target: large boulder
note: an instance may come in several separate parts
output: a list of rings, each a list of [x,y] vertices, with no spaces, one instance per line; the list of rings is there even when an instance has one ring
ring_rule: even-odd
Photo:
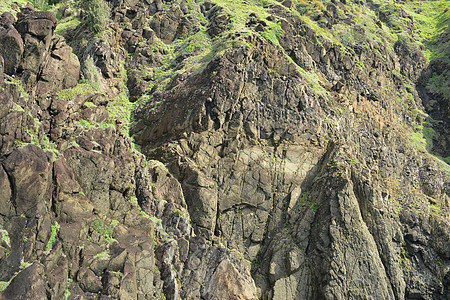
[[[210,237],[213,235],[216,222],[217,210],[217,186],[214,181],[208,178],[195,168],[189,168],[185,179],[183,182],[183,188],[185,195],[186,202],[188,206],[192,221],[194,223],[198,233],[206,237]]]
[[[14,278],[10,284],[0,295],[0,300],[7,299],[47,299],[45,283],[44,278],[44,268],[42,264],[36,262],[31,266],[23,270]]]
[[[8,28],[0,32],[0,56],[3,56],[5,63],[4,69],[6,74],[11,75],[15,73],[20,63],[22,55],[24,51],[24,44],[20,34],[15,28]]]
[[[63,89],[71,88],[77,85],[80,75],[80,64],[77,57],[72,52],[72,48],[65,43],[63,39],[59,38],[54,38],[51,47],[52,51],[48,61],[43,68],[37,86],[37,95],[44,95],[51,92],[56,92]]]
[[[15,19],[14,15],[9,12],[4,12],[0,17],[0,26],[6,29],[6,28],[13,27],[11,26],[15,23]]]
[[[52,173],[51,163],[45,152],[40,148],[31,144],[15,150],[3,161],[3,166],[9,177],[12,183],[13,193],[13,202],[17,215],[24,214],[27,216],[35,216],[36,212],[44,214],[50,207],[49,199],[51,199]]]
[[[233,264],[232,260],[228,259],[224,259],[219,264],[207,282],[204,293],[211,299],[229,299],[250,300],[257,299],[256,294],[256,287],[248,271],[244,272],[239,264]]]
[[[31,88],[35,83],[44,63],[48,58],[50,50],[53,33],[56,27],[57,21],[55,13],[42,11],[22,10],[24,11],[18,14],[18,20],[16,23],[16,28],[23,38],[25,48],[21,65],[24,72],[22,78],[25,82],[27,88]]]
[[[169,44],[177,38],[177,33],[181,30],[183,18],[183,12],[177,7],[173,7],[169,12],[165,13],[158,14],[153,17],[150,23],[150,27],[153,29],[156,34],[164,43]]]
[[[6,173],[1,165],[0,166],[0,192],[1,190],[0,197],[0,214],[2,215],[9,216],[13,215],[14,211],[14,207],[12,206],[11,199],[12,193],[9,180]]]
[[[76,180],[80,185],[87,197],[100,213],[108,214],[110,208],[109,189],[112,179],[114,171],[114,160],[105,155],[79,148],[71,148],[64,153],[68,165],[73,171]]]
[[[18,21],[16,27],[21,34],[30,34],[40,39],[44,39],[48,37],[52,33],[56,26],[57,22],[56,14],[54,12],[46,11],[36,11],[26,14],[18,14]]]
[[[9,115],[10,109],[11,109],[13,104],[13,100],[11,94],[9,93],[4,89],[0,89],[0,119],[2,119]],[[1,128],[3,126],[0,126],[0,133],[5,134],[3,133],[7,133]]]

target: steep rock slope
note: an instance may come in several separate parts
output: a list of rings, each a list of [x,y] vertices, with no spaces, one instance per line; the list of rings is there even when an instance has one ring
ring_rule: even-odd
[[[169,169],[181,183],[195,231],[232,249],[236,249],[252,262],[252,270],[261,298],[285,299],[300,298],[363,298],[398,299],[420,297],[432,299],[446,299],[448,291],[448,191],[448,167],[428,154],[422,145],[413,144],[411,128],[420,128],[427,117],[414,86],[428,62],[411,39],[400,39],[389,46],[390,38],[379,18],[369,17],[364,29],[357,25],[355,30],[365,45],[354,42],[346,44],[327,34],[326,28],[359,23],[355,15],[359,6],[349,3],[330,4],[316,18],[326,18],[326,26],[314,28],[287,3],[265,2],[265,10],[253,12],[254,6],[229,2],[215,4],[199,3],[198,9],[207,19],[192,26],[192,36],[204,29],[212,39],[211,52],[198,61],[204,65],[191,74],[189,70],[196,52],[183,54],[192,44],[189,39],[174,60],[174,68],[183,70],[168,80],[166,88],[147,89],[150,100],[136,111],[137,124],[133,129],[137,141],[148,156],[166,161]],[[168,34],[155,31],[155,35],[166,43]],[[367,32],[371,22],[380,29]],[[186,15],[187,20],[196,8],[195,4]],[[362,6],[369,16],[372,8]],[[167,14],[178,10],[174,4]],[[379,34],[372,40],[370,34]]]
[[[448,99],[442,86],[430,85],[438,77],[445,82],[445,69],[437,70],[438,62],[428,64],[415,34],[416,15],[411,16],[407,6],[390,1],[386,5],[377,1],[294,2],[258,1],[247,3],[232,1],[119,1],[107,1],[110,20],[103,20],[105,31],[93,35],[91,25],[66,23],[88,13],[73,8],[70,1],[60,3],[58,14],[62,22],[55,30],[67,39],[54,35],[56,19],[52,12],[36,12],[30,4],[15,15],[3,14],[0,38],[5,73],[1,91],[1,165],[0,172],[2,237],[0,271],[5,288],[0,298],[69,299],[113,298],[128,299],[366,299],[447,299],[450,291],[450,215],[448,166],[428,152],[447,155]],[[447,44],[443,32],[436,43]],[[450,13],[444,10],[439,17],[444,18]],[[80,68],[83,79],[77,84]],[[434,141],[428,133],[435,130]]]
[[[181,297],[177,275],[166,266],[183,269],[182,265],[173,263],[180,255],[192,262],[185,269],[191,273],[192,288],[189,293],[205,297],[255,299],[256,289],[248,269],[243,266],[239,258],[226,249],[212,246],[203,239],[196,236],[183,215],[188,216],[182,190],[177,182],[159,162],[148,162],[135,150],[127,134],[121,109],[128,104],[122,82],[114,75],[101,79],[107,92],[98,93],[92,85],[78,82],[80,64],[62,38],[54,35],[56,23],[55,13],[36,11],[29,4],[17,14],[20,20],[30,20],[30,24],[16,21],[13,15],[6,13],[1,17],[8,20],[1,35],[6,36],[12,31],[14,39],[4,38],[1,45],[20,45],[26,41],[37,44],[36,48],[10,47],[6,54],[17,58],[13,69],[1,58],[1,83],[0,87],[1,111],[0,218],[2,239],[0,265],[2,286],[1,299],[91,299],[95,298],[138,299],[157,299],[167,297]],[[95,40],[94,45],[83,50],[86,56],[103,51],[110,54],[100,58],[121,57],[109,49],[102,48]],[[122,66],[120,61],[102,66],[113,71]],[[180,240],[180,254],[174,252],[175,236]],[[24,65],[31,65],[37,72],[33,73]],[[47,73],[46,70],[58,70],[63,73]],[[75,82],[64,79],[73,75]],[[41,30],[38,36],[33,27]],[[16,34],[20,27],[22,34]]]

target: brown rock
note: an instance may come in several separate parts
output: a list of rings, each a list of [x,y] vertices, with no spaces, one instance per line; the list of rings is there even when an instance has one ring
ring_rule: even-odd
[[[235,268],[229,260],[223,260],[217,267],[207,283],[204,294],[206,299],[218,299],[255,300],[257,299],[256,292],[256,288],[252,279],[251,278],[249,273],[243,274]]]
[[[186,178],[183,182],[183,188],[185,195],[186,201],[192,220],[197,227],[198,233],[208,237],[213,234],[216,221],[217,207],[217,187],[213,180],[208,178],[198,170],[194,169],[189,169]]]
[[[149,173],[150,173],[152,179],[152,183],[156,188],[152,189],[153,194],[154,198],[160,200],[164,200],[170,203],[175,203],[180,205],[186,207],[184,199],[183,191],[180,184],[168,171],[163,164],[156,161],[149,161],[150,167]]]
[[[12,180],[14,192],[14,203],[17,214],[24,214],[28,216],[34,216],[37,211],[44,212],[48,210],[49,205],[51,182],[51,167],[47,156],[43,150],[31,144],[21,148],[14,150],[6,159],[2,164]]]
[[[52,34],[56,26],[57,22],[56,14],[54,12],[46,11],[35,11],[28,14],[19,15],[16,27],[22,35],[28,33],[40,39],[43,39]]]
[[[73,172],[69,167],[64,159],[60,158],[54,162],[54,174],[56,185],[56,190],[57,194],[62,193],[72,194],[81,191],[81,187],[75,179],[75,176]]]
[[[67,257],[60,257],[57,266],[51,272],[47,272],[48,282],[52,295],[51,299],[63,299],[65,291],[67,287],[68,269],[68,265],[69,265]]]
[[[72,48],[63,41],[59,39],[53,41],[52,51],[48,61],[42,70],[37,86],[37,95],[44,95],[48,93],[55,93],[60,90],[74,87],[78,84],[80,73],[80,64],[77,57],[72,52]]]
[[[51,12],[47,12],[39,11],[34,13],[31,8],[26,12],[18,14],[18,20],[16,24],[16,29],[21,35],[24,42],[24,49],[23,58],[21,64],[21,68],[23,69],[22,80],[24,83],[27,90],[30,90],[35,87],[36,82],[45,62],[49,59],[49,54],[52,43],[51,42],[54,30],[57,22],[55,13]]]
[[[282,2],[282,5],[288,8],[294,7],[293,6],[293,2],[290,0],[286,0]]]
[[[77,282],[78,280],[80,286],[84,291],[94,293],[100,292],[102,288],[102,284],[100,280],[95,274],[94,272],[89,269],[83,268],[81,268],[78,273],[77,276]]]
[[[70,148],[65,153],[65,157],[69,166],[70,166],[74,173],[77,181],[81,186],[86,195],[97,210],[105,214],[109,212],[110,205],[109,200],[109,188],[114,170],[114,161],[107,156],[94,152],[87,151],[79,148]]]
[[[22,39],[19,33],[16,29],[12,28],[8,28],[0,32],[0,55],[3,56],[5,64],[5,73],[9,75],[13,75],[20,63],[22,55],[24,51],[24,44]]]
[[[81,119],[89,121],[91,123],[100,123],[107,119],[109,115],[108,111],[107,110],[104,106],[99,106],[101,107],[90,107],[83,110],[81,114]]]
[[[10,187],[10,183],[6,173],[1,165],[0,166],[0,192],[1,190],[0,197],[0,214],[6,216],[12,216],[14,213],[14,208],[11,201],[12,192]]]
[[[23,270],[13,279],[9,285],[0,295],[0,300],[13,299],[21,300],[32,299],[43,300],[47,299],[45,284],[44,279],[44,268],[41,263],[35,262],[33,265]]]
[[[181,22],[183,15],[182,11],[178,8],[173,7],[167,14],[159,14],[154,16],[150,22],[150,26],[159,38],[163,40],[166,44],[170,44],[175,38]]]
[[[0,54],[0,79],[4,78],[3,77],[4,71],[4,60],[2,56]]]
[[[2,119],[6,117],[10,111],[12,107],[13,103],[12,95],[5,90],[4,89],[0,89],[0,119]],[[6,134],[7,132],[3,130],[1,130],[2,135],[3,134]],[[0,128],[2,127],[1,125]]]
[[[0,26],[5,27],[3,28],[8,28],[12,26],[15,22],[15,18],[14,15],[9,12],[4,12],[0,17]]]
[[[17,15],[18,18],[22,18],[26,15],[31,14],[29,13],[35,12],[35,8],[33,4],[29,3],[27,3],[24,7],[20,8],[20,12]]]

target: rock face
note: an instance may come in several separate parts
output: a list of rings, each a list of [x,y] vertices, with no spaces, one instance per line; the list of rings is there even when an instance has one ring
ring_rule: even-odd
[[[72,49],[60,38],[52,38],[57,22],[56,16],[54,12],[39,11],[29,8],[23,8],[17,16],[18,18],[17,23],[11,14],[5,13],[2,16],[2,23],[4,28],[0,33],[0,54],[5,60],[5,73],[9,75],[20,75],[29,92],[34,91],[37,96],[43,96],[58,92],[60,90],[73,87],[78,83],[80,70],[80,65],[76,56],[72,54]]]
[[[383,44],[370,43],[369,49],[356,47],[346,53],[342,47],[319,36],[297,16],[281,6],[272,6],[270,22],[277,21],[283,30],[278,39],[279,46],[269,43],[257,34],[227,36],[235,46],[214,57],[199,74],[174,78],[162,92],[151,91],[153,98],[137,112],[138,122],[133,131],[144,152],[153,158],[167,161],[168,168],[181,183],[195,232],[208,239],[218,240],[230,249],[236,249],[248,260],[253,262],[252,274],[258,288],[258,297],[264,299],[366,298],[399,299],[417,297],[444,299],[446,295],[446,279],[442,275],[447,269],[420,260],[413,249],[419,245],[407,235],[416,226],[404,221],[406,215],[412,215],[425,226],[420,230],[428,257],[440,257],[448,262],[432,245],[434,231],[443,226],[448,228],[448,180],[437,161],[407,145],[408,133],[397,122],[410,113],[391,101],[391,90],[396,90],[408,82],[415,82],[426,63],[419,49],[408,40],[397,43],[393,52],[387,51]],[[227,23],[218,6],[206,6],[202,8],[211,20],[207,28],[211,36],[219,35]],[[261,24],[257,32],[264,32],[264,23],[255,14],[245,25]],[[428,211],[435,205],[440,207],[439,217]],[[386,73],[400,73],[406,81],[400,84],[397,77]],[[420,99],[416,92],[413,96],[417,104]],[[425,277],[423,269],[432,270]],[[419,165],[426,166],[420,171],[416,169]]]
[[[100,36],[93,36],[84,25],[62,37],[53,35],[57,24],[55,13],[36,11],[30,4],[14,16],[5,12],[0,19],[0,181],[0,279],[1,283],[0,299],[365,299],[448,299],[450,290],[450,198],[448,166],[434,157],[416,136],[431,123],[442,140],[436,154],[448,144],[444,122],[436,122],[422,110],[429,108],[437,120],[443,120],[444,94],[424,85],[438,66],[428,64],[413,38],[394,40],[382,29],[392,21],[387,12],[368,0],[367,7],[353,1],[330,2],[326,7],[315,7],[308,18],[298,12],[309,7],[291,1],[269,2],[263,7],[237,2],[224,7],[215,2],[149,1],[108,1],[111,11],[111,26]],[[331,31],[348,27],[364,44],[327,38]],[[356,16],[357,11],[376,29],[376,40],[365,34]],[[90,83],[79,83],[80,71]],[[396,11],[409,21],[405,10]],[[78,14],[66,8],[61,14]],[[136,102],[132,117],[130,100]]]
[[[15,73],[21,61],[24,49],[24,45],[21,36],[15,28],[11,27],[11,28],[4,29],[0,32],[0,36],[1,54],[6,62],[4,66],[6,74],[11,75]]]

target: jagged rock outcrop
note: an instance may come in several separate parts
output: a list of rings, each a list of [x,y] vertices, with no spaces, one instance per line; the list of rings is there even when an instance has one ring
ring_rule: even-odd
[[[14,70],[13,76],[40,71],[35,81],[27,81],[28,87],[37,93],[30,95],[23,94],[15,82],[0,81],[1,115],[0,201],[1,205],[0,218],[2,241],[0,249],[0,279],[10,284],[0,295],[0,299],[87,298],[154,299],[163,298],[163,292],[177,299],[183,294],[191,293],[194,297],[256,299],[256,288],[247,266],[227,249],[212,245],[204,239],[197,237],[189,224],[189,215],[180,183],[161,165],[147,166],[143,156],[132,151],[131,140],[122,133],[123,120],[115,118],[112,124],[107,107],[120,88],[117,75],[120,62],[113,59],[121,56],[102,45],[89,48],[84,52],[96,55],[95,65],[111,88],[108,95],[88,93],[73,94],[73,90],[62,90],[77,84],[79,73],[66,64],[77,64],[69,46],[60,38],[53,37],[54,22],[47,22],[49,14],[37,13],[30,7],[22,10],[24,20],[21,29],[27,37],[50,46],[34,50],[49,58],[43,62],[31,51],[19,64],[28,68]],[[188,286],[195,285],[196,289],[181,289],[182,276],[190,277]],[[108,124],[105,128],[87,124]],[[64,91],[57,98],[54,93],[60,90]],[[192,261],[189,266],[183,267],[188,261]]]
[[[24,49],[23,41],[20,35],[16,29],[11,26],[11,27],[4,29],[0,32],[0,43],[2,46],[0,51],[2,56],[6,61],[5,67],[5,73],[11,75],[15,73],[21,61]]]
[[[109,299],[392,299],[446,299],[450,291],[450,197],[448,167],[410,138],[433,120],[422,111],[430,105],[414,85],[426,77],[427,61],[412,38],[392,42],[380,23],[392,22],[388,12],[366,15],[366,21],[380,29],[375,40],[357,23],[356,3],[348,0],[315,7],[310,18],[303,18],[296,3],[270,1],[261,7],[239,2],[238,7],[225,7],[213,2],[108,1],[113,23],[102,35],[93,36],[86,25],[66,35],[68,39],[53,36],[57,22],[54,12],[39,12],[29,5],[16,15],[1,15],[0,45],[10,45],[11,50],[0,53],[0,97],[0,280],[5,282],[0,299]],[[320,31],[348,25],[366,44],[341,43]],[[378,6],[369,0],[365,9],[378,10]],[[405,10],[396,10],[405,21],[410,19]],[[129,98],[136,106],[131,119]],[[89,82],[78,83],[80,71]],[[25,94],[17,78],[21,79],[30,95]]]
[[[79,79],[80,65],[77,57],[72,54],[72,49],[60,38],[54,38],[53,35],[57,22],[55,13],[43,11],[35,11],[33,6],[29,5],[20,11],[16,22],[11,14],[5,13],[2,16],[4,29],[0,32],[0,54],[6,60],[5,69],[6,74],[11,75],[18,73],[25,85],[28,91],[33,91],[38,96],[45,96],[63,89],[74,87],[77,83]]]
[[[228,36],[236,45],[249,45],[232,47],[211,61],[200,74],[173,79],[162,92],[154,92],[152,100],[138,111],[134,132],[144,152],[151,157],[167,161],[168,168],[181,183],[185,194],[197,189],[196,201],[186,199],[192,222],[197,233],[237,250],[254,263],[253,274],[259,290],[258,297],[265,299],[297,299],[373,297],[387,299],[417,297],[445,299],[447,262],[439,266],[428,264],[417,257],[408,233],[412,228],[404,217],[411,214],[426,224],[423,255],[444,260],[447,255],[435,249],[431,237],[437,228],[448,225],[448,180],[437,161],[407,146],[408,134],[397,124],[406,113],[408,122],[415,124],[414,116],[392,101],[390,91],[400,89],[410,82],[414,82],[426,64],[422,54],[408,41],[397,44],[392,52],[381,43],[369,42],[368,48],[356,47],[344,53],[341,47],[319,36],[297,16],[278,6],[273,6],[271,20],[277,20],[283,30],[278,39],[281,48],[253,34]],[[193,169],[200,171],[199,177],[211,178],[214,183],[183,185]],[[207,204],[214,205],[217,194],[217,209],[206,209],[200,193],[206,187],[212,190]],[[411,91],[414,100],[410,107],[421,110],[418,92]],[[429,212],[429,206],[440,206],[439,217]],[[215,217],[215,226],[205,228],[205,221]],[[319,74],[318,80],[305,70]],[[419,164],[423,166],[420,172],[413,171]],[[218,23],[211,20],[210,27]],[[429,270],[425,277],[423,269]],[[210,11],[221,11],[216,7]]]

